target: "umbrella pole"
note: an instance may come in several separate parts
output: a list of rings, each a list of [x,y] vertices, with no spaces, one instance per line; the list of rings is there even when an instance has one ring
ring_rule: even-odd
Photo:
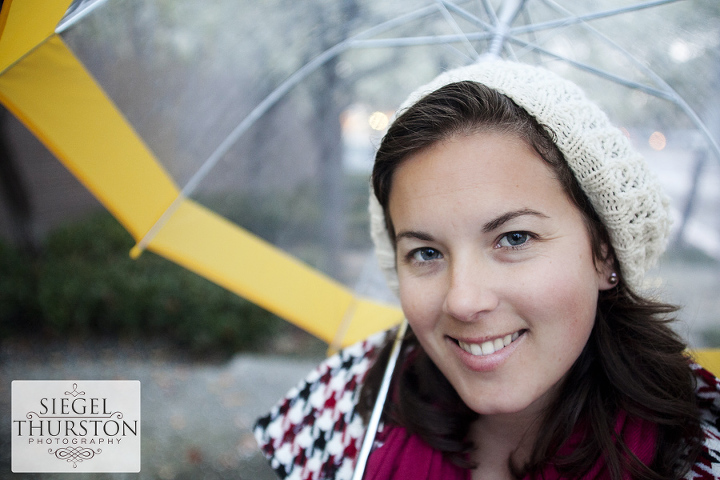
[[[494,57],[499,57],[509,34],[510,26],[519,13],[523,8],[527,0],[505,0],[502,4],[502,6],[497,18],[497,23],[495,26],[494,36],[486,53]]]
[[[407,329],[407,320],[404,318],[396,333],[392,348],[375,403],[362,444],[352,478],[352,480],[362,480],[370,452],[373,445],[389,388],[391,380],[400,351],[403,338]]]

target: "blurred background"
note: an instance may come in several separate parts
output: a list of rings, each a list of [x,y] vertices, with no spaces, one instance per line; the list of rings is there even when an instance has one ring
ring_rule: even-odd
[[[180,187],[198,179],[191,198],[362,295],[392,303],[375,263],[367,226],[368,178],[375,150],[396,108],[408,93],[443,70],[471,62],[493,46],[489,28],[502,1],[261,0],[146,0],[74,1],[59,28],[62,39],[88,69]],[[269,312],[150,252],[130,260],[134,239],[17,118],[3,108],[0,121],[0,428],[9,431],[10,381],[22,379],[140,379],[143,391],[142,478],[174,479],[195,478],[275,478],[260,456],[251,435],[251,424],[325,355],[327,345]],[[512,23],[516,29],[499,54],[521,61],[541,64],[579,83],[644,154],[670,196],[674,223],[668,253],[651,273],[647,287],[665,300],[682,306],[677,331],[695,348],[720,346],[720,217],[720,157],[711,142],[720,138],[720,4],[713,0],[649,2],[641,10],[595,15],[629,6],[627,1],[599,0],[568,1],[528,0]],[[50,474],[10,474],[9,436],[0,435],[0,478],[56,478]],[[200,179],[195,175],[229,137],[232,141]],[[235,128],[264,104],[260,114],[237,136]],[[137,478],[129,474],[95,474],[92,478]]]

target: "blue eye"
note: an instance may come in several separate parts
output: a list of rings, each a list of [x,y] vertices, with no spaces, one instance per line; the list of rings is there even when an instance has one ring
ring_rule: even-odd
[[[433,248],[428,247],[424,247],[411,252],[411,256],[413,260],[420,262],[425,262],[434,260],[442,258],[442,254],[437,250]]]
[[[521,246],[527,242],[530,236],[528,232],[511,232],[502,236],[498,244],[499,247],[508,247],[512,248]]]

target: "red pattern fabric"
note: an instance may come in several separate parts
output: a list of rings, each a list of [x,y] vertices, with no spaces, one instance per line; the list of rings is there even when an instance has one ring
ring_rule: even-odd
[[[446,460],[440,452],[435,450],[417,436],[408,434],[403,427],[394,427],[385,432],[386,434],[383,445],[373,451],[368,460],[364,480],[385,480],[402,479],[425,480],[470,480],[470,472],[457,466]]]
[[[403,479],[426,480],[471,480],[470,471],[458,467],[443,457],[441,453],[435,450],[417,436],[408,434],[403,427],[389,427],[383,434],[382,446],[373,451],[369,459],[364,480],[398,480]],[[622,412],[617,419],[615,432],[622,437],[626,444],[642,463],[647,465],[652,462],[655,450],[657,430],[653,423],[628,417]],[[602,480],[610,477],[602,457],[581,480]],[[583,438],[584,433],[578,430],[560,451],[560,456],[570,454]],[[551,464],[542,473],[541,478],[545,480],[559,480],[563,478]],[[533,480],[529,476],[524,480]],[[629,480],[630,475],[623,477]]]

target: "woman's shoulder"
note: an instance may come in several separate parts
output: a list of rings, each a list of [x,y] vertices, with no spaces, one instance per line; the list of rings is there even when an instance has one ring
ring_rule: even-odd
[[[382,332],[339,352],[323,361],[279,401],[268,414],[260,418],[255,425],[254,434],[262,451],[279,477],[284,479],[303,480],[318,479],[339,480],[351,477],[355,458],[361,446],[365,430],[364,423],[355,408],[363,381],[378,348],[384,344],[387,333]]]
[[[697,480],[714,479],[720,478],[720,380],[712,374],[697,364],[692,364],[691,367],[696,379],[696,394],[701,412],[701,424],[705,436],[703,450],[693,467],[685,478]]]

